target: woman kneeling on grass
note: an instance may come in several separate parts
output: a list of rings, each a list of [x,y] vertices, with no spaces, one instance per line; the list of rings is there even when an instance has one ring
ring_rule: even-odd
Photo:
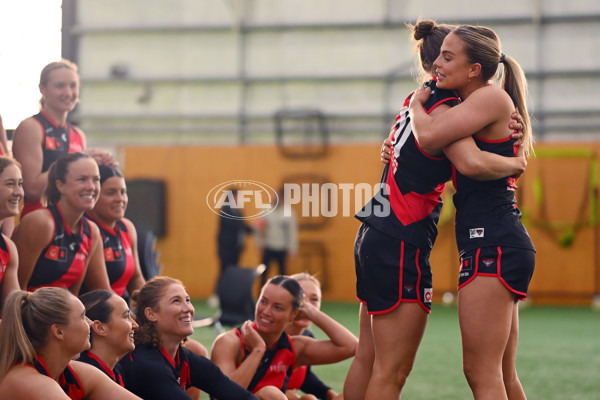
[[[42,398],[46,400],[90,399],[104,400],[135,399],[139,398],[118,385],[97,369],[81,362],[71,360],[90,346],[89,338],[90,328],[83,304],[65,289],[53,287],[39,289],[32,293],[24,291],[15,291],[8,298],[4,305],[2,322],[0,326],[0,399],[23,400]]]

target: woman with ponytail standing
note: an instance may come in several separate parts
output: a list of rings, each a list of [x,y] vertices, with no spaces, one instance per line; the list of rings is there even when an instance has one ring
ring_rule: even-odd
[[[79,100],[79,78],[77,65],[69,60],[62,59],[45,65],[40,74],[39,88],[41,95],[39,113],[23,120],[15,130],[12,147],[14,156],[22,165],[24,179],[25,201],[21,216],[37,209],[43,208],[42,198],[46,189],[48,169],[52,163],[62,155],[72,152],[88,151],[100,164],[115,164],[115,160],[109,152],[96,148],[86,150],[86,137],[81,129],[67,121],[67,116],[75,107]]]
[[[357,234],[354,248],[357,296],[361,304],[359,322],[359,344],[344,385],[344,399],[349,400],[397,400],[412,369],[428,320],[433,292],[433,285],[429,256],[437,236],[437,224],[442,206],[441,194],[452,175],[452,166],[475,179],[495,179],[524,172],[525,158],[505,157],[479,150],[471,139],[472,144],[467,157],[464,152],[460,157],[443,152],[443,148],[426,148],[413,131],[413,122],[408,110],[412,93],[406,99],[391,130],[389,139],[393,154],[391,162],[385,166],[381,179],[382,189],[356,216],[362,223]],[[412,29],[413,38],[417,43],[416,49],[431,92],[420,105],[423,112],[431,116],[445,114],[460,102],[457,95],[436,85],[434,61],[439,54],[442,41],[454,27],[421,19]],[[507,130],[511,119],[510,114],[505,124]]]
[[[485,182],[473,180],[458,170],[454,174],[456,218],[455,230],[460,262],[458,305],[463,348],[463,369],[475,399],[526,399],[524,392],[517,375],[515,364],[518,335],[518,300],[525,300],[535,264],[535,248],[525,228],[520,221],[521,214],[515,203],[516,178],[510,174],[503,178]],[[414,132],[425,151],[443,150],[448,156],[465,157],[469,148],[476,145],[479,149],[509,157],[528,156],[533,150],[533,141],[526,104],[526,79],[518,63],[512,58],[503,54],[499,38],[490,28],[464,25],[456,28],[444,39],[439,57],[434,62],[438,80],[438,88],[455,91],[462,99],[462,103],[438,116],[429,115],[423,111],[423,104],[430,95],[429,89],[421,88],[416,92],[410,105],[410,112]],[[515,106],[523,119],[523,142],[518,148],[507,126]],[[500,87],[491,85],[502,63],[503,71]]]
[[[35,292],[16,291],[11,294],[5,303],[3,310],[4,317],[0,326],[0,399],[23,400],[42,398],[49,400],[77,400],[81,399],[100,400],[110,399],[121,400],[133,400],[139,398],[118,385],[97,369],[89,365],[70,360],[90,346],[89,337],[90,327],[83,304],[64,288],[42,288]]]

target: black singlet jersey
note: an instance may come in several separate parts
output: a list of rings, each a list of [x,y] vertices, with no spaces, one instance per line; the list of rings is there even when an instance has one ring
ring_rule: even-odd
[[[85,392],[79,379],[71,367],[68,364],[63,372],[59,377],[58,382],[65,393],[71,400],[80,400],[84,399]],[[54,379],[50,374],[47,368],[46,364],[42,358],[37,355],[32,364],[25,364],[28,366],[37,370],[41,374]],[[42,394],[40,394],[41,398],[43,398]]]
[[[10,261],[10,254],[8,246],[3,235],[0,232],[0,283],[2,282],[6,269]]]
[[[247,389],[254,393],[265,386],[274,386],[280,388],[284,393],[286,389],[296,361],[294,348],[290,336],[284,331],[274,347],[266,350],[252,379]],[[244,355],[244,359],[249,355],[249,351],[245,348],[242,335],[240,328],[236,328],[235,331],[240,341]],[[256,330],[256,323],[252,323],[252,327]]]
[[[42,172],[47,171],[52,163],[58,159],[62,155],[72,152],[76,152],[83,151],[83,141],[79,133],[68,121],[65,125],[60,126],[53,121],[46,113],[41,112],[33,116],[41,125],[44,133],[42,143],[43,159]]]
[[[380,188],[375,195],[356,216],[357,219],[382,232],[405,241],[420,249],[431,250],[437,236],[437,224],[443,203],[440,196],[445,188],[445,182],[451,178],[451,164],[445,156],[434,157],[427,154],[420,148],[412,131],[409,112],[411,94],[406,99],[397,117],[389,136],[393,143],[394,155],[383,171]],[[442,103],[451,106],[458,104],[460,100],[453,92],[437,88],[434,80],[428,83],[432,90],[429,98],[423,106],[428,114]]]
[[[146,344],[138,344],[134,351],[126,355],[119,361],[122,371],[125,388],[146,400],[189,400],[190,398],[185,391],[188,387],[193,386],[220,400],[233,400],[256,399],[256,397],[239,385],[231,380],[213,363],[204,357],[197,355],[180,345],[174,360],[163,348],[161,348]]]
[[[112,379],[114,381],[121,386],[124,387],[123,379],[121,374],[120,365],[117,363],[114,368],[115,369],[110,369],[103,360],[102,360],[96,355],[88,350],[86,350],[80,354],[80,356],[77,361],[83,362],[91,365],[99,369]]]
[[[54,233],[49,243],[42,251],[37,261],[28,284],[28,290],[33,291],[40,287],[48,286],[68,288],[80,280],[84,273],[86,259],[91,247],[92,237],[90,223],[86,218],[81,218],[80,227],[80,233],[72,233],[64,221],[59,204],[47,207],[54,220]]]
[[[491,181],[476,181],[461,174],[453,167],[453,182],[457,191],[453,198],[456,209],[456,217],[455,230],[458,250],[461,256],[468,250],[490,246],[507,246],[535,250],[527,231],[520,220],[521,213],[516,204],[515,192],[517,188],[515,177],[508,177]],[[481,150],[505,156],[515,156],[516,152],[514,145],[515,141],[509,137],[501,140],[487,140],[473,136],[477,145]]]
[[[132,241],[130,233],[122,220],[118,220],[115,225],[114,229],[111,229],[95,218],[90,213],[86,213],[86,217],[94,221],[99,228],[103,245],[103,252],[111,289],[120,296],[124,294],[135,270],[135,265],[132,247]]]

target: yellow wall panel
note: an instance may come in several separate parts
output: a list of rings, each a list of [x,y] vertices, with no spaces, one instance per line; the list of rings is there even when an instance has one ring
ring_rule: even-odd
[[[125,175],[128,179],[149,178],[165,180],[167,189],[167,236],[158,242],[165,274],[182,279],[193,297],[206,297],[212,293],[219,268],[216,247],[218,216],[212,212],[206,202],[206,195],[214,186],[230,180],[255,180],[277,188],[287,179],[302,181],[302,177],[319,176],[327,182],[356,184],[361,183],[375,184],[379,180],[382,166],[378,161],[379,145],[372,144],[332,145],[324,158],[309,160],[294,160],[284,157],[276,147],[268,145],[180,147],[123,147]],[[597,223],[593,221],[593,202],[597,203],[597,198],[587,196],[594,193],[592,171],[600,146],[572,146],[577,150],[574,155],[564,151],[565,145],[539,145],[538,150],[539,158],[530,160],[527,172],[518,182],[520,187],[519,204],[527,213],[527,225],[538,252],[536,270],[530,288],[530,299],[545,302],[587,302],[600,286],[597,255],[598,235]],[[323,228],[316,230],[300,230],[300,241],[321,242],[327,251],[327,271],[321,271],[321,279],[327,279],[325,295],[329,299],[350,300],[355,299],[353,245],[359,222],[352,217],[355,204],[351,195],[349,215],[342,215],[342,196],[338,195],[338,216],[324,219]],[[440,233],[431,258],[434,275],[434,296],[437,300],[444,291],[456,291],[458,259],[454,241],[453,216],[451,211],[440,227]],[[240,264],[248,266],[259,264],[260,256],[250,236]],[[313,273],[319,265],[306,265],[300,256],[290,262],[290,273],[309,268]],[[569,230],[573,232],[569,244]]]

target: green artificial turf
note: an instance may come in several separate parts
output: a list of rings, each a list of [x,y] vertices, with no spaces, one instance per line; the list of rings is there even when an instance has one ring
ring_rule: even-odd
[[[584,307],[555,307],[533,306],[520,309],[520,335],[517,362],[519,377],[529,400],[544,399],[569,400],[600,399],[600,312]],[[460,333],[456,307],[434,304],[425,335],[417,356],[414,368],[403,391],[403,398],[416,400],[427,399],[462,400],[473,398],[462,372]],[[321,309],[336,319],[358,335],[358,305],[353,303],[324,302]],[[318,376],[337,391],[341,391],[350,360],[338,364],[312,367]],[[203,343],[209,350],[216,335],[214,327],[196,329],[193,337]],[[215,315],[215,310],[209,308],[205,301],[194,301],[197,316]],[[325,337],[319,328],[312,329],[319,339]],[[203,394],[203,399],[209,398]]]

